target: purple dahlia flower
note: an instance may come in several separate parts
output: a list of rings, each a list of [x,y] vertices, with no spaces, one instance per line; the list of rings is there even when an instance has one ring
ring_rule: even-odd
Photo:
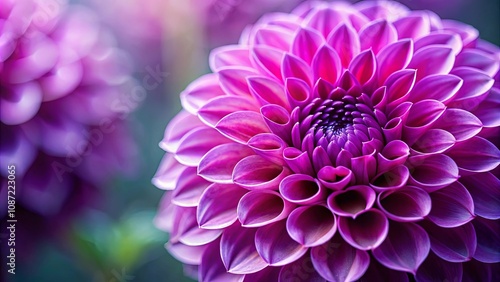
[[[0,152],[2,196],[0,216],[4,216],[7,210],[7,188],[8,166],[15,165],[16,215],[31,214],[18,222],[21,227],[34,228],[30,221],[35,217],[36,227],[46,217],[51,230],[54,225],[64,225],[69,214],[85,202],[95,202],[94,194],[97,186],[101,185],[113,171],[128,169],[127,161],[135,149],[127,129],[121,120],[123,105],[132,83],[126,55],[114,46],[113,39],[99,24],[94,14],[89,10],[79,6],[68,6],[62,1],[0,0],[0,111],[1,147]],[[31,240],[18,244],[25,247]]]
[[[496,145],[500,123],[500,91],[495,85],[500,63],[499,48],[478,39],[478,30],[462,23],[441,19],[430,11],[411,11],[397,2],[363,2],[353,5],[342,3],[307,2],[288,14],[268,14],[243,34],[239,44],[216,49],[211,53],[210,66],[213,72],[193,81],[181,95],[183,109],[168,125],[161,146],[167,152],[153,180],[155,185],[166,190],[156,221],[158,227],[171,233],[167,247],[171,254],[190,268],[197,267],[200,281],[409,281],[483,281],[498,280],[500,209],[500,181],[494,171],[500,163],[500,152]]]

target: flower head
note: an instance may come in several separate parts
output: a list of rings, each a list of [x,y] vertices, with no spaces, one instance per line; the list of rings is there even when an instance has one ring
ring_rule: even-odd
[[[7,166],[14,165],[16,178],[18,214],[22,214],[22,209],[36,217],[37,226],[45,218],[57,217],[65,218],[84,203],[95,202],[91,194],[114,172],[128,168],[124,161],[133,156],[134,146],[127,130],[119,117],[124,113],[123,106],[127,88],[132,83],[126,55],[114,46],[113,39],[100,25],[94,13],[84,7],[68,5],[63,1],[0,0],[0,128],[2,133],[0,156],[2,185],[7,185]],[[63,221],[51,218],[48,231],[55,225],[64,225]],[[6,201],[2,201],[2,218],[7,210]],[[2,186],[2,195],[7,194],[6,187]],[[25,223],[20,226],[32,226]]]
[[[353,5],[342,3],[307,2],[288,14],[268,14],[241,36],[240,44],[218,48],[211,53],[210,65],[213,72],[193,81],[181,95],[183,110],[170,122],[160,146],[167,152],[153,181],[158,187],[168,190],[161,203],[156,225],[172,234],[166,249],[185,264],[198,266],[200,280],[288,281],[294,277],[306,282],[317,278],[332,281],[406,281],[413,276],[420,282],[435,279],[455,281],[472,277],[476,271],[492,281],[492,269],[500,258],[494,242],[498,240],[500,181],[493,171],[500,164],[500,151],[492,142],[498,135],[500,90],[494,86],[500,63],[498,48],[480,40],[475,28],[458,22],[441,19],[430,11],[411,11],[397,2],[363,2]]]

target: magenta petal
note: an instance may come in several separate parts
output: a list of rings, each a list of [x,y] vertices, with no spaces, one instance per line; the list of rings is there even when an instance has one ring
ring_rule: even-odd
[[[475,49],[465,49],[456,57],[455,67],[460,67],[462,66],[467,67],[472,67],[481,71],[487,74],[491,77],[494,77],[497,73],[499,69],[500,65],[499,61],[495,59],[495,57],[481,50]]]
[[[389,76],[383,85],[386,85],[388,89],[386,96],[387,104],[387,111],[391,112],[394,108],[395,109],[407,100],[410,92],[414,86],[416,78],[416,70],[402,70],[394,73]],[[404,107],[399,110],[405,109]]]
[[[302,80],[308,84],[312,86],[312,75],[313,77],[312,71],[308,64],[307,64],[301,59],[291,54],[286,54],[283,58],[281,65],[281,73],[284,82],[288,78],[296,78]]]
[[[356,32],[350,25],[342,24],[336,29],[331,33],[327,39],[328,44],[336,50],[340,57],[343,68],[347,68],[350,63],[355,56],[360,52],[360,43],[359,38]]]
[[[485,127],[500,127],[500,115],[498,115],[498,110],[500,107],[500,90],[494,87],[489,93],[485,100],[484,99],[478,108],[473,111],[474,115],[478,117],[481,121]]]
[[[232,183],[232,176],[234,168],[239,161],[248,156],[253,155],[253,151],[247,146],[236,143],[230,143],[216,146],[204,155],[199,164],[197,173],[202,177],[212,182],[221,183]]]
[[[353,59],[348,68],[361,85],[364,85],[373,79],[376,73],[377,69],[377,62],[374,53],[370,48],[369,50],[364,51],[359,54]]]
[[[188,166],[197,166],[200,162],[204,155],[211,149],[219,145],[230,142],[230,140],[218,133],[215,129],[206,127],[202,128],[193,130],[184,136],[179,142],[180,143],[175,155],[176,159],[181,163]]]
[[[272,224],[261,227],[256,231],[255,242],[256,248],[261,257],[272,266],[282,266],[293,262],[301,257],[307,252],[308,248],[294,241],[288,234],[285,221],[283,219],[282,221],[276,222]]]
[[[280,138],[276,135],[269,133],[263,133],[253,136],[248,142],[248,147],[253,148],[254,152],[272,162],[280,165],[284,165],[283,155],[283,151],[288,145]]]
[[[322,282],[326,282],[325,281],[316,270],[313,264],[310,254],[307,253],[300,258],[292,263],[286,265],[282,267],[277,280],[266,279],[256,280],[252,281],[277,281],[281,282],[294,281]]]
[[[470,222],[455,228],[442,228],[427,222],[423,225],[428,233],[431,241],[431,249],[436,255],[445,260],[451,262],[463,262],[468,261],[471,259],[475,252],[477,244],[476,233],[473,226]]]
[[[178,180],[177,176],[187,167],[178,162],[175,158],[173,154],[167,153],[162,159],[159,167],[152,180],[152,183],[157,187],[161,189],[171,190],[174,189]]]
[[[292,107],[299,106],[303,106],[307,104],[310,100],[312,96],[312,92],[311,88],[307,83],[300,79],[294,78],[288,78],[285,82],[285,87],[287,96]]]
[[[260,191],[251,191],[242,197],[238,205],[237,212],[239,220],[244,227],[259,227],[278,221],[287,217],[293,208],[293,205],[283,199],[280,194],[274,191],[262,190]]]
[[[410,176],[409,183],[424,188],[425,191],[431,192],[447,186],[456,181],[459,177],[459,172],[456,163],[448,156],[441,154],[437,154],[435,155],[431,155],[427,157],[413,157],[409,159],[407,166],[412,172]]]
[[[417,51],[414,55],[408,67],[412,69],[418,69],[417,76],[417,81],[418,81],[427,76],[434,74],[448,74],[451,70],[454,64],[455,59],[455,55],[452,49],[448,47],[436,45],[430,45],[432,46],[425,47]]]
[[[268,27],[264,28],[259,28],[255,35],[255,45],[265,45],[269,47],[273,47],[280,50],[284,51],[288,51],[294,38],[292,34],[283,29],[272,27]]]
[[[253,111],[257,112],[259,109],[252,100],[246,97],[230,96],[223,96],[217,97],[209,101],[200,108],[198,112],[199,119],[209,126],[214,128],[218,122],[224,117],[234,112],[245,111]]]
[[[2,91],[11,92],[7,95],[2,93],[2,96],[0,106],[0,120],[7,125],[17,125],[26,122],[35,116],[38,112],[42,104],[43,93],[38,84],[33,82],[26,82],[28,83],[17,84],[9,89],[2,89]],[[10,96],[15,99],[6,99],[6,96]]]
[[[384,82],[391,74],[395,72],[403,69],[407,67],[410,62],[411,58],[413,54],[413,41],[405,39],[398,41],[383,48],[377,56],[378,67],[379,73],[379,81]]]
[[[264,105],[260,110],[265,122],[270,130],[272,132],[278,136],[286,142],[290,143],[291,139],[290,133],[292,126],[290,115],[288,111],[284,108],[278,105]]]
[[[482,124],[480,120],[470,112],[461,109],[451,108],[447,108],[443,114],[436,122],[432,127],[443,129],[451,133],[455,137],[456,141],[461,141],[469,139],[476,135],[480,132],[482,128]],[[460,127],[455,125],[460,124]]]
[[[368,184],[370,180],[375,176],[376,172],[376,159],[371,155],[363,155],[365,156],[356,157],[351,159],[351,169],[355,177],[357,183]]]
[[[500,262],[500,250],[498,247],[498,242],[500,242],[500,233],[497,231],[500,230],[500,225],[498,220],[489,220],[478,217],[471,223],[473,223],[477,238],[477,248],[475,253],[473,257],[477,260],[486,263],[496,263]]]
[[[442,153],[453,146],[456,141],[453,135],[447,131],[440,129],[431,129],[426,132],[419,138],[417,139],[415,143],[411,145],[412,149],[419,153],[426,154],[431,154]]]
[[[199,269],[198,273],[200,281],[220,281],[235,282],[242,281],[243,277],[244,276],[228,273],[222,261],[221,257],[220,248],[220,244],[219,240],[215,242],[208,245],[199,263]]]
[[[170,240],[173,241],[178,241],[188,246],[201,246],[212,242],[218,238],[221,234],[223,230],[206,230],[199,228],[196,219],[196,208],[180,208],[175,212],[177,212],[174,224],[174,228],[172,232]]]
[[[500,188],[500,180],[491,173],[489,172],[485,172],[462,177],[460,178],[460,182],[465,186],[470,193],[474,201],[474,213],[484,218],[495,220],[496,219],[500,219]]]
[[[426,14],[415,12],[408,16],[402,17],[393,22],[394,25],[398,33],[398,38],[400,39],[404,38],[408,38],[416,40],[430,33],[430,24],[429,19]]]
[[[244,279],[243,282],[267,281],[279,281],[280,272],[282,268],[283,267],[275,267],[269,266],[258,272],[250,274],[246,274]]]
[[[376,248],[385,240],[389,229],[389,222],[384,214],[380,211],[376,209],[371,209],[360,214],[354,219],[347,217],[340,217],[338,223],[338,229],[344,240],[354,247],[361,250],[368,250]]]
[[[320,78],[324,79],[332,84],[335,84],[340,76],[342,71],[342,67],[341,62],[339,56],[336,51],[327,45],[323,45],[317,52],[314,57],[312,61],[312,67],[314,80],[316,81]]]
[[[326,38],[331,31],[335,29],[338,25],[343,23],[346,19],[345,15],[343,12],[327,6],[317,7],[310,13],[308,15],[306,19],[304,19],[305,25],[318,31]]]
[[[234,183],[251,190],[258,189],[277,189],[280,182],[284,178],[290,173],[288,168],[273,163],[256,154],[245,158],[238,162],[234,168],[232,178]]]
[[[175,220],[174,216],[177,206],[173,205],[171,201],[171,192],[166,192],[162,197],[159,204],[159,208],[157,213],[153,221],[155,227],[163,231],[167,232],[171,232],[174,227],[174,220]]]
[[[228,66],[242,66],[251,67],[252,65],[249,59],[249,49],[238,45],[229,45],[227,46],[219,47],[212,50],[210,54],[209,61],[210,67],[213,72],[217,72],[220,68]]]
[[[303,206],[297,208],[291,212],[287,220],[286,226],[290,237],[302,245],[307,247],[318,246],[330,240],[337,230],[337,219],[327,207],[320,205],[314,205],[312,206]]]
[[[433,99],[445,103],[453,98],[462,86],[463,84],[463,80],[457,76],[448,74],[446,75],[431,75],[424,78],[416,84],[410,94],[409,99],[410,101],[415,102],[426,99]]]
[[[174,242],[176,243],[168,242],[165,247],[174,258],[185,264],[198,265],[202,262],[202,256],[204,252],[210,244],[199,246],[189,246],[179,242]]]
[[[376,55],[382,48],[391,43],[395,42],[398,38],[397,32],[394,26],[390,23],[384,19],[380,20],[374,21],[363,27],[359,32],[359,37],[361,41],[361,51],[371,48]]]
[[[279,186],[280,192],[284,199],[293,203],[300,204],[310,204],[318,202],[324,199],[326,195],[326,191],[320,184],[317,180],[308,175],[300,174],[292,174],[283,179]]]
[[[323,36],[315,30],[306,28],[300,28],[296,33],[291,49],[292,53],[298,56],[303,59],[306,63],[311,64],[313,58],[316,53],[321,45],[323,44],[324,40]]]
[[[223,184],[213,183],[204,191],[200,199],[197,209],[196,217],[200,228],[207,229],[219,229],[224,228],[234,223],[237,219],[237,207],[240,200],[243,195],[248,192],[248,191],[236,185],[230,184]],[[221,203],[220,199],[225,199]]]
[[[487,172],[497,167],[500,163],[500,150],[493,144],[487,140],[481,137],[476,136],[468,140],[457,143],[447,153],[447,155],[454,159],[460,169],[470,172]]]
[[[354,248],[343,240],[340,235],[336,235],[328,242],[320,246],[315,247],[311,249],[311,257],[314,267],[323,278],[329,281],[341,282],[348,281],[355,281],[363,275],[367,269],[370,263],[370,258],[367,252]]]
[[[204,105],[210,100],[216,97],[225,95],[219,84],[215,74],[209,74],[204,76],[203,76],[189,84],[186,89],[181,94],[181,103],[184,109],[188,111],[193,114],[196,114],[200,108]]]
[[[401,222],[408,222],[421,220],[430,213],[432,204],[431,199],[427,192],[419,188],[410,186],[395,190],[385,191],[379,194],[377,198],[377,203],[380,208],[386,215],[390,219]]]
[[[460,105],[462,101],[478,97],[486,93],[494,84],[495,80],[486,74],[481,71],[468,67],[460,67],[454,69],[451,73],[459,77],[464,81],[463,85],[455,96],[453,100],[453,105]]]
[[[403,128],[403,140],[408,143],[412,144],[430,128],[437,119],[445,112],[446,106],[442,103],[438,101],[434,100],[424,100],[413,104],[410,110],[407,121]]]
[[[377,248],[372,251],[373,256],[383,265],[394,270],[409,272],[415,274],[427,256],[430,249],[430,242],[429,237],[423,228],[413,223],[403,223],[391,222],[388,235],[385,241]]]
[[[429,255],[421,266],[418,270],[416,274],[416,281],[462,281],[463,268],[461,263],[455,263],[449,262],[438,257],[434,253],[430,252]]]
[[[286,109],[290,110],[290,106],[286,97],[283,85],[270,78],[258,76],[254,76],[247,79],[251,93],[261,105],[273,104],[281,106]]]
[[[371,181],[369,185],[376,191],[382,191],[390,189],[397,189],[402,187],[406,185],[408,181],[410,175],[410,171],[407,167],[403,165],[399,165],[375,176]]]
[[[393,140],[386,144],[386,145],[380,153],[378,153],[377,158],[378,172],[381,173],[388,171],[397,166],[404,164],[409,156],[410,152],[408,145],[404,142],[400,140]]]
[[[346,187],[350,183],[353,176],[352,171],[347,168],[342,166],[334,167],[329,166],[325,166],[317,172],[317,177],[320,183],[326,187],[330,189],[336,190],[340,190]]]
[[[189,132],[194,129],[203,126],[203,124],[198,118],[198,117],[187,112],[182,111],[174,117],[170,122],[165,131],[164,137],[160,144],[161,148],[169,152],[175,152],[180,144],[181,139]]]
[[[258,45],[252,47],[252,58],[255,62],[255,64],[265,72],[275,77],[279,80],[281,80],[281,65],[282,57],[284,56],[284,52],[276,49]]]
[[[250,111],[238,111],[230,114],[221,119],[217,124],[215,128],[222,134],[227,137],[239,143],[246,144],[250,138],[260,133],[270,132],[261,115],[258,113]]]
[[[336,214],[342,216],[356,218],[360,214],[369,209],[373,206],[376,198],[376,194],[370,187],[362,185],[358,185],[356,186],[352,186],[346,189],[347,190],[336,191],[329,196],[327,200],[328,207]]]
[[[474,205],[472,197],[465,187],[460,182],[456,182],[440,190],[433,192],[430,194],[432,201],[432,208],[430,214],[428,215],[428,219],[440,227],[451,228],[460,226],[470,221],[474,218]]]
[[[222,260],[228,272],[235,274],[243,274],[254,273],[263,269],[268,265],[260,256],[257,252],[255,245],[255,237],[256,229],[246,228],[241,227],[239,224],[235,224],[225,229],[222,235],[220,245],[220,252]]]
[[[238,67],[225,67],[218,70],[219,78],[219,84],[226,94],[230,95],[241,96],[250,96],[251,94],[249,90],[246,78],[257,74],[254,69],[250,68]]]
[[[283,152],[283,157],[285,161],[288,166],[293,172],[301,174],[314,175],[313,167],[311,163],[309,155],[307,151],[304,152],[293,147],[286,147]]]
[[[415,50],[417,51],[425,47],[432,45],[445,45],[452,48],[455,55],[459,54],[462,50],[463,45],[460,36],[455,33],[438,31],[435,31],[430,34],[419,39],[415,43]]]
[[[172,195],[172,202],[177,205],[185,207],[193,207],[198,205],[200,199],[203,192],[211,183],[197,175],[195,167],[189,167],[180,174],[175,188]]]

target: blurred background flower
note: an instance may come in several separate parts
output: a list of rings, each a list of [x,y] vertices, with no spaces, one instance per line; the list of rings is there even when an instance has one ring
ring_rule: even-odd
[[[60,213],[54,213],[58,220],[44,221],[36,210],[36,201],[28,201],[34,207],[24,215],[19,214],[20,221],[36,230],[59,230],[50,225],[60,225],[66,232],[53,232],[60,235],[49,234],[49,240],[32,249],[30,262],[19,263],[16,275],[7,277],[13,281],[192,281],[184,275],[182,265],[168,254],[162,247],[168,236],[150,226],[163,192],[149,183],[163,155],[162,150],[157,147],[167,123],[180,109],[179,93],[193,80],[208,71],[208,53],[211,48],[226,44],[237,43],[240,34],[247,24],[253,23],[264,13],[277,11],[290,12],[298,1],[266,1],[220,0],[216,1],[134,0],[120,1],[70,0],[70,5],[79,4],[78,9],[86,12],[85,21],[92,23],[88,31],[95,30],[108,35],[97,45],[112,46],[115,51],[106,54],[120,54],[119,66],[113,74],[131,74],[135,82],[120,92],[123,99],[115,108],[117,131],[109,136],[109,144],[82,159],[80,164],[73,172],[64,174],[75,184],[67,183],[72,192],[63,198],[63,193],[44,193],[55,198],[44,200],[52,203],[63,202]],[[447,1],[401,0],[412,9],[433,9],[443,18],[458,19],[474,26],[481,32],[481,37],[495,44],[500,44],[498,9],[500,4],[497,0],[453,0]],[[71,99],[59,104],[63,107],[56,116],[70,117],[87,128],[92,121],[80,119],[83,115],[78,109],[91,109],[97,111],[110,106],[111,100],[100,100],[104,95],[96,95],[99,100]],[[35,3],[45,3],[35,22],[62,22],[62,7],[68,7],[64,0],[36,0]],[[0,0],[0,50],[5,50],[3,46],[10,33],[4,32],[5,20],[10,14],[10,7],[19,0]],[[18,142],[20,130],[12,130],[12,125],[2,124],[2,153]],[[90,36],[81,31],[67,40],[77,49],[84,49]],[[109,67],[100,67],[92,70],[90,79],[106,85]],[[112,163],[127,167],[133,165],[135,169],[101,183],[117,165],[101,165]],[[133,140],[136,144],[138,158],[134,161],[116,151],[132,148]],[[54,156],[37,153],[32,162],[44,164]],[[52,107],[42,111],[43,105],[36,114],[45,119],[52,115]],[[55,150],[48,144],[37,144],[37,152]],[[75,219],[71,212],[78,206],[84,207]],[[3,227],[0,234],[3,248],[7,233]],[[36,231],[25,238],[31,242],[38,238]],[[62,164],[66,164],[66,154],[56,159]],[[101,51],[90,57],[101,58],[105,52]],[[35,118],[32,127],[38,128],[41,122]],[[35,66],[45,64],[46,60],[37,59]],[[85,186],[95,180],[101,188],[96,190],[97,185]],[[26,129],[37,134],[29,138],[41,138],[37,131]],[[21,15],[29,15],[33,12],[20,10]],[[3,185],[0,197],[5,199],[5,189]],[[56,128],[73,128],[57,123]],[[46,184],[64,191],[63,186]],[[38,208],[50,210],[46,203]],[[93,106],[75,107],[74,103]],[[33,179],[51,179],[34,175]],[[24,203],[19,202],[19,208],[22,212]],[[32,174],[21,170],[17,174]],[[89,200],[84,204],[79,204],[83,200]],[[117,65],[110,60],[110,66]],[[73,74],[67,70],[63,74]],[[4,78],[0,78],[2,88]],[[82,139],[91,139],[90,135]],[[18,148],[30,148],[24,145]]]

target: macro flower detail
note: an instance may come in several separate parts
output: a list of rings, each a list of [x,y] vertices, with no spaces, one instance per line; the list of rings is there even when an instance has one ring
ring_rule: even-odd
[[[290,14],[276,13],[266,15],[242,34],[239,44],[217,48],[210,53],[211,72],[192,82],[181,95],[183,109],[168,125],[160,147],[167,151],[153,180],[155,186],[166,190],[156,220],[157,226],[171,234],[166,247],[173,256],[185,264],[197,267],[199,281],[288,281],[292,279],[303,281],[387,281],[474,280],[479,272],[487,282],[497,279],[500,256],[497,246],[500,211],[500,196],[498,130],[500,125],[498,75],[500,64],[500,49],[478,38],[477,30],[462,23],[441,19],[430,11],[411,11],[397,2],[329,3],[318,1],[304,3]]]
[[[15,166],[18,214],[27,216],[20,226],[35,229],[38,235],[55,232],[56,227],[63,227],[69,218],[83,206],[93,202],[99,186],[109,179],[109,175],[123,170],[131,172],[131,166],[127,163],[134,155],[135,146],[125,125],[119,117],[126,113],[122,106],[133,82],[127,62],[127,56],[114,45],[112,36],[102,27],[92,11],[80,5],[66,5],[66,1],[0,0],[0,127],[2,134],[1,141],[0,162],[3,167]],[[20,246],[29,251],[32,239],[20,229]],[[2,171],[2,196],[7,199],[7,169]],[[6,216],[7,202],[3,200],[1,217]],[[127,110],[131,111],[133,107],[127,104]]]

